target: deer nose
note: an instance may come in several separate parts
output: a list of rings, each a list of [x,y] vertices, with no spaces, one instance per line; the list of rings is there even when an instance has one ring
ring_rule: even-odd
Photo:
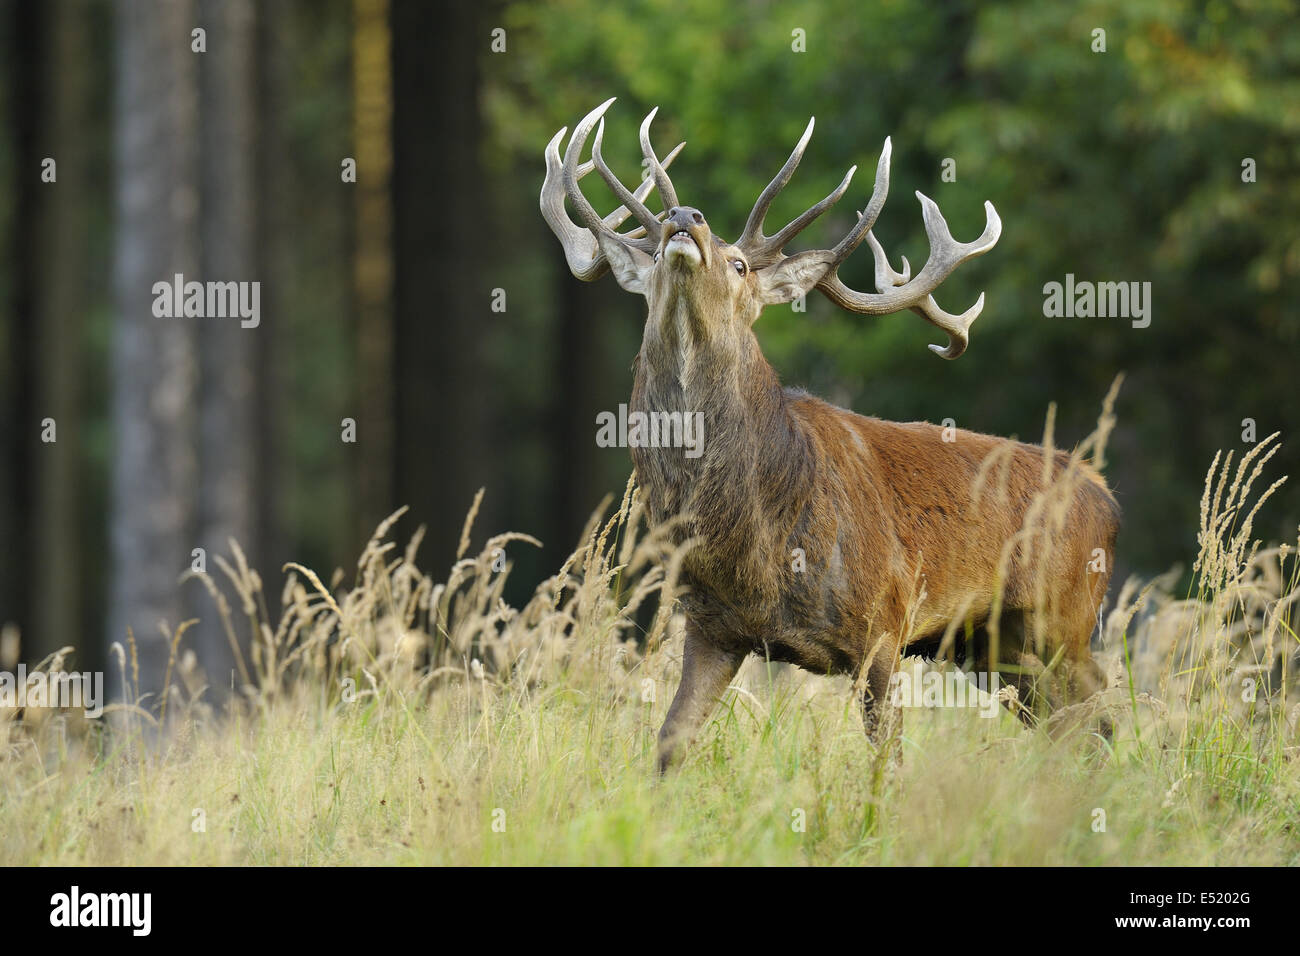
[[[669,209],[664,223],[682,229],[687,229],[694,225],[705,225],[705,219],[701,212],[693,207],[676,206]]]

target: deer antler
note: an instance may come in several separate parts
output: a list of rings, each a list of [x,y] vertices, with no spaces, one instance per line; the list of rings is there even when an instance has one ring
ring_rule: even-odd
[[[546,148],[546,173],[540,196],[540,208],[544,218],[561,243],[569,266],[575,276],[584,281],[593,281],[608,271],[608,264],[598,245],[595,233],[603,232],[622,243],[651,253],[659,241],[660,221],[642,203],[658,185],[662,197],[665,182],[672,201],[665,200],[665,209],[676,202],[666,170],[686,144],[678,144],[660,165],[652,150],[647,151],[653,175],[631,192],[610,171],[600,152],[603,135],[603,115],[613,102],[613,97],[585,116],[575,129],[562,160],[558,147],[568,128],[559,129]],[[582,193],[577,183],[593,170],[597,170],[623,204],[605,217],[600,217]],[[578,158],[593,127],[598,124],[592,161],[579,164]],[[626,234],[616,230],[633,214],[642,225]],[[582,225],[573,222],[565,211],[564,202],[566,195],[578,214]],[[648,150],[647,127],[653,111],[642,126],[643,144]]]
[[[649,127],[658,110],[657,105],[647,115],[640,126],[639,137],[644,159],[648,162],[658,192],[665,209],[679,205],[674,187],[666,172],[667,163],[661,165],[649,140]]]
[[[980,238],[964,244],[954,239],[937,205],[917,190],[931,251],[922,270],[913,278],[905,256],[901,273],[894,271],[883,248],[870,231],[871,206],[860,215],[858,225],[832,250],[833,262],[830,270],[816,287],[841,308],[861,314],[882,315],[908,308],[949,335],[947,347],[932,344],[928,347],[943,358],[956,359],[968,346],[970,327],[982,311],[985,296],[982,292],[974,305],[960,315],[953,315],[939,307],[932,293],[960,264],[990,251],[1001,236],[1001,220],[991,202],[985,201],[986,225]],[[837,275],[838,267],[861,241],[864,235],[872,249],[878,294],[858,292],[845,285]],[[887,158],[887,150],[882,156],[882,164]]]
[[[840,184],[831,194],[793,220],[771,237],[763,236],[762,229],[766,215],[774,199],[790,180],[802,157],[815,125],[815,118],[811,118],[804,132],[786,163],[760,195],[748,218],[742,234],[736,245],[744,251],[753,269],[761,269],[782,259],[784,246],[843,196],[856,170],[856,166],[850,167]]]
[[[970,327],[983,309],[984,294],[962,315],[948,314],[937,305],[932,293],[960,264],[990,250],[1000,237],[1001,221],[990,201],[985,203],[986,227],[979,239],[965,244],[954,240],[935,202],[917,191],[931,251],[923,270],[913,278],[905,257],[901,274],[893,270],[882,247],[871,232],[888,194],[892,143],[887,137],[879,159],[872,196],[852,230],[828,253],[829,270],[816,287],[840,307],[860,314],[883,315],[909,308],[948,334],[950,341],[946,347],[931,344],[930,348],[944,358],[955,359],[967,349]],[[812,119],[784,167],[759,196],[737,245],[748,255],[753,268],[762,268],[784,259],[783,247],[843,195],[856,168],[852,166],[836,190],[770,237],[762,235],[763,220],[772,202],[796,169],[813,130]],[[864,293],[850,289],[838,278],[837,269],[866,237],[873,252],[877,293]]]

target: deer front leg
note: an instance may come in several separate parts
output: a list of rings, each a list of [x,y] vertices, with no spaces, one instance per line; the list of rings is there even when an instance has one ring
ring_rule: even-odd
[[[891,682],[898,660],[898,649],[895,642],[887,637],[880,639],[864,664],[864,672],[859,678],[859,692],[862,709],[864,729],[870,740],[877,746],[885,744],[898,729],[902,716],[900,708],[896,707],[891,699]]]
[[[681,681],[658,737],[658,768],[661,776],[679,755],[682,748],[689,745],[699,727],[735,676],[745,655],[724,650],[703,637],[698,626],[688,619],[686,630]]]

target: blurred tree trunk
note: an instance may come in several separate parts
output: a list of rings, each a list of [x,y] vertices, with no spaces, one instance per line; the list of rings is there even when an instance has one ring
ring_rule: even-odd
[[[41,202],[34,228],[38,253],[38,297],[33,310],[37,383],[36,415],[55,420],[57,442],[36,444],[33,518],[26,566],[34,578],[34,604],[26,646],[29,659],[38,659],[66,645],[85,646],[79,630],[83,590],[81,524],[79,520],[83,327],[89,310],[87,209],[91,206],[89,179],[91,171],[84,140],[91,121],[92,84],[90,39],[85,18],[78,15],[76,0],[56,0],[47,7],[51,15],[41,43],[30,41],[44,50],[42,116],[47,125],[41,152],[57,161],[57,182],[39,187]]]
[[[200,260],[202,281],[249,282],[256,281],[254,151],[256,116],[254,89],[254,13],[251,0],[200,0],[197,13],[208,34],[208,52],[198,57],[200,105]],[[259,491],[255,434],[255,356],[266,330],[264,326],[244,328],[239,318],[207,316],[198,323],[199,364],[198,545],[206,550],[209,570],[223,586],[227,582],[213,560],[219,553],[233,562],[231,542],[257,557],[255,497]],[[236,663],[235,652],[206,590],[192,589],[190,614],[201,619],[187,644],[195,648],[209,683],[216,689],[230,689]],[[274,322],[259,303],[259,317]],[[247,646],[240,650],[241,659],[247,661]]]
[[[488,215],[479,152],[481,137],[478,60],[490,40],[481,5],[400,3],[393,7],[395,276],[397,501],[411,505],[414,519],[429,526],[425,553],[436,568],[452,560],[467,511],[478,487],[491,484],[501,449],[490,450],[488,437],[495,396],[482,356],[495,314],[491,310],[493,291],[484,262],[492,247],[483,225]],[[489,494],[477,527],[492,526],[496,501]]]
[[[253,504],[256,533],[249,555],[250,564],[257,569],[272,600],[279,595],[280,568],[288,556],[282,500],[285,460],[291,456],[282,447],[287,440],[282,429],[289,398],[286,373],[280,360],[286,353],[292,276],[295,238],[290,228],[291,204],[286,197],[296,180],[287,159],[290,149],[278,118],[288,110],[285,72],[292,68],[282,39],[292,27],[284,2],[259,6],[254,19],[256,109],[254,186],[257,208],[254,225],[259,277],[274,278],[261,286],[261,305],[266,320],[257,331],[253,382],[255,410],[253,420],[257,491]]]
[[[173,629],[180,623],[182,608],[178,576],[190,566],[194,537],[194,396],[196,376],[194,324],[179,318],[155,318],[152,286],[179,273],[197,278],[196,230],[198,210],[196,138],[198,55],[190,51],[190,33],[197,20],[192,0],[165,2],[125,0],[116,7],[115,251],[114,276],[116,321],[112,357],[112,420],[115,433],[110,523],[112,561],[107,642],[123,642],[130,627],[138,646],[139,692],[160,692],[169,650],[159,623]],[[122,685],[116,672],[109,682],[114,694]]]
[[[393,254],[391,178],[392,158],[392,46],[387,0],[354,0],[353,67],[354,141],[356,176],[354,286],[356,309],[357,441],[353,446],[356,493],[357,550],[392,508],[393,416]]]
[[[36,4],[16,4],[5,7],[7,46],[3,51],[8,118],[7,128],[12,130],[14,179],[7,198],[12,207],[5,250],[8,287],[4,328],[0,328],[0,460],[0,605],[0,625],[17,624],[27,639],[33,602],[30,554],[34,456],[39,445],[39,420],[35,389],[35,310],[38,250],[29,233],[41,197],[39,132],[42,100],[39,38],[49,10]]]

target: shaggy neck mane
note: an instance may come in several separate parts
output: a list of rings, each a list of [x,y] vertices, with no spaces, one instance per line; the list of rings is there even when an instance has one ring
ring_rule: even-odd
[[[814,467],[807,437],[790,411],[789,400],[749,329],[736,340],[702,336],[703,328],[690,316],[667,312],[657,324],[652,317],[636,361],[631,407],[633,411],[703,413],[704,428],[701,456],[689,459],[682,448],[632,448],[632,457],[654,521],[680,514],[688,517],[677,538],[696,537],[699,542],[685,565],[697,584],[722,593],[765,588],[771,547],[781,548],[804,504],[809,500]]]

